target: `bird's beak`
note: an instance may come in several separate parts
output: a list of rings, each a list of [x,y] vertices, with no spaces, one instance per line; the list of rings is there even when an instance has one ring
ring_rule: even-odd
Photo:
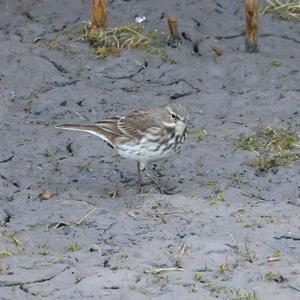
[[[189,118],[184,118],[182,121],[187,125],[189,125],[190,121],[189,123]]]

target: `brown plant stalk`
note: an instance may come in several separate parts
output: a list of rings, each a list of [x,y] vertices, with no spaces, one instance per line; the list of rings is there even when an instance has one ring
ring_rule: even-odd
[[[247,52],[258,52],[257,37],[258,39],[259,18],[259,0],[245,0],[245,47]]]
[[[100,29],[104,29],[106,28],[107,20],[107,0],[92,0],[92,8],[91,23],[91,27],[94,28]]]
[[[182,42],[181,35],[178,28],[178,21],[176,17],[169,17],[168,20],[169,36],[168,41],[168,45],[174,48],[177,48],[181,43]]]

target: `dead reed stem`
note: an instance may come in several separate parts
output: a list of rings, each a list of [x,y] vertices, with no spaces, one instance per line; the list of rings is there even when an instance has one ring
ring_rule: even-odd
[[[245,47],[247,52],[259,52],[257,42],[259,23],[259,0],[245,0]]]
[[[107,24],[107,0],[92,0],[92,10],[91,23],[91,27],[95,29],[105,29]]]
[[[168,20],[169,36],[168,41],[168,45],[174,48],[177,48],[181,43],[182,42],[181,35],[178,28],[178,21],[176,17],[169,17]]]

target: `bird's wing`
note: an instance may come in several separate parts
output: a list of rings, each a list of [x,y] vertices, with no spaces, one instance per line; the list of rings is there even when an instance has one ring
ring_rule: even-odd
[[[79,131],[87,132],[97,136],[101,138],[106,141],[113,146],[114,146],[116,138],[137,139],[141,139],[146,132],[155,134],[161,129],[162,125],[160,120],[160,116],[159,111],[155,110],[150,110],[140,109],[134,111],[130,113],[125,116],[119,117],[114,117],[101,121],[95,123],[91,125],[76,125],[66,124],[58,126],[58,128]]]
[[[145,133],[150,132],[157,132],[162,126],[160,121],[158,117],[156,117],[156,111],[152,110],[139,109],[132,112],[125,116],[119,118],[118,123],[118,128],[124,135],[133,139],[141,139]]]
[[[95,131],[99,132],[101,134],[105,135],[111,142],[113,145],[116,138],[124,136],[123,132],[119,129],[118,124],[119,121],[121,117],[114,117],[101,121],[97,122],[92,125],[93,126]]]

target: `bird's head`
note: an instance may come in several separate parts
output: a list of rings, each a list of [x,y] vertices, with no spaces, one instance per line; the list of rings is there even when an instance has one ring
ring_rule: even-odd
[[[166,112],[165,126],[175,128],[175,134],[178,135],[182,136],[185,134],[186,130],[189,120],[189,115],[186,109],[182,104],[176,103],[171,103],[165,106]]]

